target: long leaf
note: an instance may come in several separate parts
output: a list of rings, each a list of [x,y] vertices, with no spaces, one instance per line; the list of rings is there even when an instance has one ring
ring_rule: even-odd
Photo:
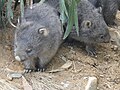
[[[45,0],[40,0],[39,4],[40,2],[41,4],[45,2]]]
[[[61,13],[63,10],[67,17],[68,17],[68,12],[66,6],[65,0],[61,0],[59,1],[60,5],[60,9]]]
[[[21,18],[25,17],[24,16],[24,1],[22,0],[20,0],[20,6],[21,14]]]
[[[5,0],[0,0],[0,27],[3,27],[4,26],[4,22],[2,16],[3,18],[2,14],[3,16],[3,9],[5,2]]]
[[[1,0],[2,5],[4,6],[5,2],[5,0]]]
[[[67,20],[68,14],[65,4],[65,1],[64,0],[60,0],[59,4],[60,2],[60,14],[61,12],[60,18],[62,22],[62,24],[65,24]]]
[[[74,6],[73,4],[74,8],[73,6],[74,10],[74,22],[77,34],[79,37],[79,31],[78,18],[77,5],[76,1],[73,2]]]
[[[12,0],[8,0],[7,5],[7,16],[8,20],[9,20],[13,19],[13,12],[11,8],[12,6]]]
[[[72,5],[73,5],[73,3],[70,7],[69,5],[69,14],[68,12],[69,15],[68,24],[63,38],[64,39],[68,36],[72,29],[73,25],[73,21],[74,9]]]

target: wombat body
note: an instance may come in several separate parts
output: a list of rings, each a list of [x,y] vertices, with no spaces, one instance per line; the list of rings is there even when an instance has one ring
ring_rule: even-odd
[[[78,8],[76,9],[78,9],[79,25],[80,29],[79,31],[79,35],[78,37],[75,30],[74,30],[70,33],[69,37],[70,37],[77,40],[84,42],[86,45],[86,51],[89,53],[87,54],[96,55],[96,53],[95,49],[96,43],[104,43],[109,42],[110,38],[110,37],[109,33],[108,28],[101,14],[101,11],[98,7],[98,9],[87,0],[81,0],[79,4],[78,3]]]
[[[120,10],[120,0],[89,0],[94,6],[98,7],[102,7],[102,12],[104,19],[107,24],[107,25],[111,26],[112,25],[116,25],[115,21],[117,10]]]
[[[33,7],[33,9],[28,8],[25,10],[24,19],[23,17],[21,21],[22,21],[20,25],[18,23],[18,27],[16,31],[15,30],[15,35],[14,46],[15,44],[14,52],[15,58],[23,63],[25,67],[26,71],[37,70],[41,70],[43,71],[48,63],[49,63],[52,58],[56,53],[62,41],[63,32],[62,31],[61,27],[61,23],[58,16],[57,15],[55,11],[55,9],[50,6],[46,4],[34,4]]]

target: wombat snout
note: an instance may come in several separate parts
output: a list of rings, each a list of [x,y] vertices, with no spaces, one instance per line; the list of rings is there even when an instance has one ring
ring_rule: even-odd
[[[25,59],[25,57],[15,56],[15,59],[18,61],[24,61]]]
[[[21,61],[21,60],[19,56],[15,56],[15,58],[17,61]]]

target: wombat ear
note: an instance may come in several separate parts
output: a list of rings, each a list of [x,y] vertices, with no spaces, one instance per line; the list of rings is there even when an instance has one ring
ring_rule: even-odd
[[[102,14],[102,7],[99,7],[96,9],[98,13]]]
[[[85,27],[90,28],[92,25],[91,21],[88,20],[84,21],[84,23]]]
[[[38,31],[38,33],[43,35],[46,36],[49,34],[49,30],[46,28],[39,28]]]

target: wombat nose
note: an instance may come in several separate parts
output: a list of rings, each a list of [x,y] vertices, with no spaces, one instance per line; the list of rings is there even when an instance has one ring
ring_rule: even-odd
[[[15,59],[18,61],[23,61],[27,58],[24,56],[17,56],[16,54]]]
[[[110,41],[110,39],[106,40],[105,39],[104,43],[109,43]]]
[[[25,59],[25,57],[23,56],[15,56],[15,59],[18,61],[24,61]]]
[[[110,42],[110,38],[111,38],[109,34],[105,40],[105,43],[109,43]]]
[[[21,58],[19,56],[15,56],[15,58],[17,61],[21,61]]]

